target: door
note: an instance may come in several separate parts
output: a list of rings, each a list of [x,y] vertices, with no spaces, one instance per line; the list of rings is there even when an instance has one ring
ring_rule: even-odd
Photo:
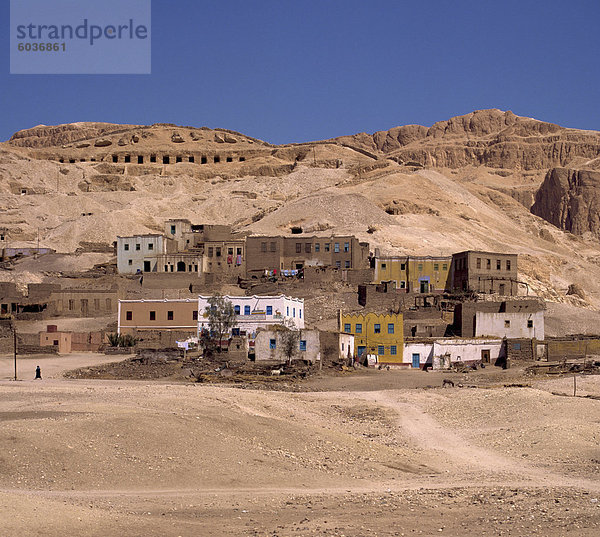
[[[180,260],[177,264],[177,272],[185,272],[186,270],[186,266],[185,262],[181,261]]]
[[[361,345],[357,346],[357,357],[360,358],[363,354],[366,348],[366,346],[359,346]]]
[[[506,295],[505,294],[505,284],[503,283],[501,284],[499,284],[499,294],[502,296]]]
[[[151,265],[150,261],[144,261],[144,272],[150,272],[151,270]]]
[[[421,281],[420,282],[420,293],[428,293],[429,288],[428,281],[424,280],[423,280]]]
[[[420,366],[420,354],[418,353],[413,353],[412,356],[412,367],[415,368],[419,368]]]
[[[483,349],[481,352],[481,358],[482,362],[487,363],[491,362],[490,361],[490,350],[488,349]]]

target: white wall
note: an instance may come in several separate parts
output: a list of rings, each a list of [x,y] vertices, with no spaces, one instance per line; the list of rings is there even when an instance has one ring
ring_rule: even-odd
[[[294,329],[303,329],[305,325],[304,320],[304,300],[281,295],[277,296],[255,296],[224,296],[227,300],[231,301],[234,307],[239,306],[240,313],[237,319],[237,325],[240,329],[252,332],[269,325],[289,323]],[[209,296],[199,296],[198,307],[199,329],[208,324],[205,314],[208,303]],[[271,314],[267,314],[267,306],[271,306]],[[245,314],[247,306],[250,314]]]
[[[339,354],[339,358],[342,360],[348,360],[348,352],[350,352],[350,356],[354,358],[354,335],[346,333],[340,333],[338,338]]]
[[[432,358],[433,354],[433,342],[429,343],[413,343],[409,342],[404,344],[403,360],[403,364],[412,365],[412,354],[419,354],[420,358],[420,364],[431,363]]]
[[[117,266],[119,274],[134,274],[139,270],[144,272],[144,260],[150,261],[151,272],[156,272],[157,256],[165,253],[166,244],[163,236],[155,235],[139,235],[141,236],[121,237],[117,237]]]
[[[502,347],[503,343],[501,339],[453,339],[447,338],[424,343],[416,343],[408,342],[404,344],[403,364],[412,365],[412,353],[420,354],[420,365],[431,364],[434,356],[440,356],[449,353],[451,362],[464,362],[481,361],[481,350],[490,350],[490,363],[494,363],[497,359],[504,351]]]
[[[493,313],[489,312],[476,312],[476,324],[475,337],[485,336],[492,337],[506,337],[510,339],[529,339],[534,338],[540,340],[544,339],[544,310],[535,313],[519,312]],[[528,328],[528,321],[532,321],[534,327]]]

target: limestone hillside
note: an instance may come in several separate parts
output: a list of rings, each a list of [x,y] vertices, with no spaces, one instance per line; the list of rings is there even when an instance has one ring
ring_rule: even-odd
[[[570,129],[497,110],[483,110],[437,123],[431,127],[410,125],[370,134],[361,134],[302,144],[275,145],[232,131],[161,124],[145,126],[86,123],[36,127],[18,132],[8,141],[0,144],[0,170],[1,226],[7,228],[7,246],[36,245],[39,231],[40,243],[66,253],[112,243],[118,235],[161,231],[165,220],[176,216],[196,222],[225,223],[258,233],[288,234],[292,226],[301,226],[305,233],[353,233],[385,253],[446,254],[464,249],[486,249],[519,253],[521,278],[530,284],[531,290],[553,300],[593,308],[600,306],[600,221],[596,194],[600,165],[600,132]],[[565,294],[573,282],[583,289],[577,296]]]

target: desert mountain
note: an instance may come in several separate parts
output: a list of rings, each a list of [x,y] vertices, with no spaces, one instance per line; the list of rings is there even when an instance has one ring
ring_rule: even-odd
[[[521,277],[530,285],[530,290],[552,300],[596,308],[600,301],[600,248],[597,239],[600,222],[595,194],[600,164],[600,132],[570,129],[498,110],[482,110],[427,126],[412,125],[303,144],[274,145],[233,131],[159,124],[147,126],[88,123],[36,127],[16,132],[10,140],[0,144],[0,194],[7,245],[21,246],[39,244],[70,253],[94,243],[111,244],[117,236],[161,231],[167,218],[187,218],[194,222],[226,223],[255,233],[286,234],[295,226],[307,233],[353,233],[384,253],[447,254],[464,249],[485,249],[518,253]],[[573,282],[585,289],[585,298],[565,294]]]

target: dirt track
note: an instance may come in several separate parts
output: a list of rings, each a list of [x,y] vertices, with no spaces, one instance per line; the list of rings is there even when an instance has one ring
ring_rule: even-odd
[[[334,390],[336,383],[347,384],[349,378],[331,379],[327,391],[296,393],[246,390],[211,386],[120,381],[0,381],[0,517],[3,521],[2,535],[157,535],[278,535],[496,535],[597,536],[600,532],[600,403],[593,399],[557,397],[550,391],[568,391],[570,379],[535,382],[534,388]],[[363,377],[386,387],[400,376],[384,374]],[[583,378],[586,391],[600,395],[600,377]]]

